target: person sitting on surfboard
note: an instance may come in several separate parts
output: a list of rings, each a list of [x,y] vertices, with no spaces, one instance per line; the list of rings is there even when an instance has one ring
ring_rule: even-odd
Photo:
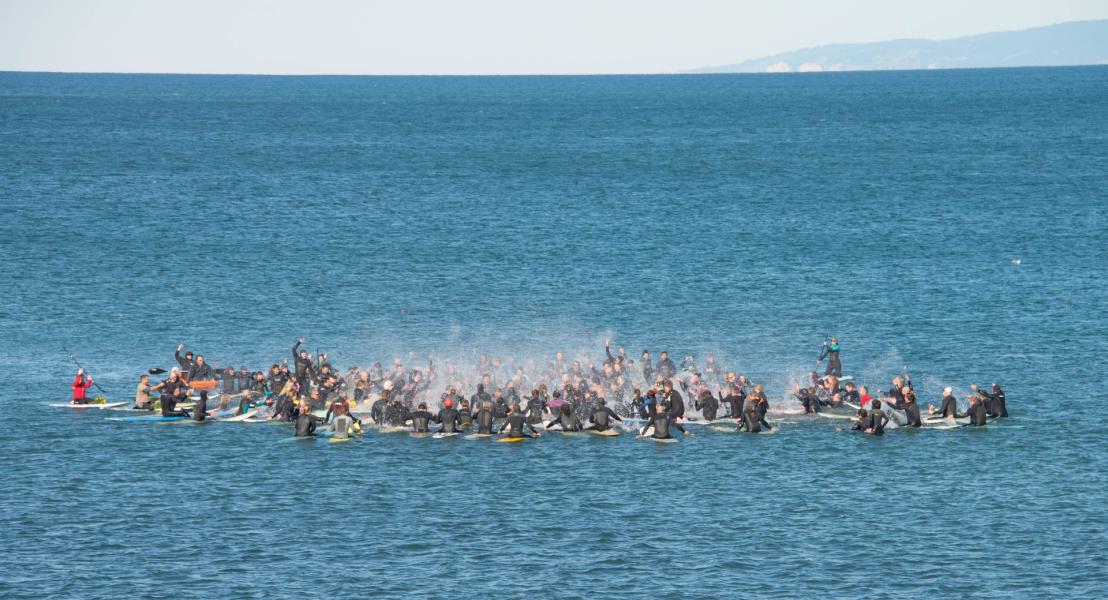
[[[310,404],[306,401],[301,401],[299,407],[299,414],[296,419],[295,432],[295,437],[303,437],[314,436],[317,425],[322,422],[321,418],[311,414]]]
[[[709,421],[714,421],[717,416],[719,405],[718,399],[705,387],[698,398],[695,403],[695,408],[701,411],[704,420]]]
[[[591,411],[588,419],[591,424],[586,430],[605,431],[611,429],[611,418],[623,423],[623,419],[608,407],[604,398],[600,397]]]
[[[669,432],[670,426],[674,427],[683,432],[686,437],[692,434],[679,423],[678,423],[672,415],[666,411],[664,406],[657,404],[655,413],[650,419],[642,428],[636,438],[637,439],[644,437],[648,429],[653,427],[653,432],[652,437],[655,439],[668,439],[672,438]]]
[[[420,403],[414,413],[411,413],[412,429],[412,433],[429,433],[429,423],[433,421],[437,421],[437,417],[428,411],[426,403]]]
[[[928,414],[940,413],[942,418],[955,418],[958,416],[957,411],[957,401],[953,394],[953,389],[948,386],[943,391],[944,395],[941,404],[940,410],[936,411],[934,406],[929,404],[928,409]]]
[[[443,401],[443,407],[439,412],[435,419],[439,423],[441,424],[440,433],[456,433],[461,426],[461,417],[458,410],[454,408],[454,399],[448,395]]]
[[[151,386],[149,383],[149,375],[145,374],[140,376],[140,380],[136,389],[136,394],[134,410],[153,410],[153,404],[149,393]]]
[[[666,410],[675,420],[684,418],[685,411],[685,407],[683,399],[680,393],[673,388],[673,384],[671,380],[667,379],[663,383],[663,395],[661,403]]]
[[[724,397],[718,387],[717,390],[717,396],[721,404],[726,404],[729,408],[729,413],[726,418],[735,419],[740,419],[742,415],[745,399],[745,395],[739,383],[735,382],[730,385],[728,396]]]
[[[903,390],[905,410],[907,420],[906,427],[917,428],[922,426],[921,415],[915,392],[911,389],[906,387]]]
[[[499,429],[497,433],[503,433],[505,429],[509,429],[508,438],[525,438],[538,437],[541,435],[535,427],[528,422],[517,402],[511,405],[509,414]],[[524,426],[528,427],[534,435],[524,433]]]
[[[76,376],[72,384],[72,395],[71,404],[88,404],[87,391],[93,384],[93,379],[85,376],[83,368],[78,368]]]
[[[556,418],[545,425],[548,430],[555,425],[560,425],[563,431],[582,431],[582,425],[580,420],[575,413],[572,406],[568,403],[562,405]]]

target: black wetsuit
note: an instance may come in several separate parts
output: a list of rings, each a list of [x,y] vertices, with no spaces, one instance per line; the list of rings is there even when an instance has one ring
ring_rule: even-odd
[[[305,412],[298,415],[296,419],[295,434],[296,437],[305,437],[313,435],[318,423],[322,422],[322,419],[307,412]]]
[[[860,394],[858,390],[854,389],[855,390],[844,391],[841,396],[843,403],[847,403],[853,405],[854,407],[858,407],[860,403]]]
[[[181,372],[187,374],[190,370],[192,366],[192,360],[181,355],[179,350],[175,352],[175,358],[180,368]]]
[[[669,379],[675,376],[677,370],[674,362],[671,359],[667,358],[658,362],[656,370],[658,374],[662,375],[663,379]]]
[[[731,413],[727,416],[730,418],[742,418],[742,404],[746,399],[746,397],[741,391],[737,394],[729,394],[725,397],[720,397],[719,401],[722,404],[726,404],[730,407]]]
[[[459,428],[465,430],[469,430],[473,425],[473,417],[468,409],[464,409],[459,412]]]
[[[682,396],[674,389],[664,395],[663,404],[671,417],[675,419],[683,417],[685,412],[685,407]]]
[[[964,416],[970,416],[970,426],[983,426],[987,424],[988,414],[984,402],[979,400],[968,408]]]
[[[824,375],[834,375],[837,377],[842,377],[842,369],[839,355],[840,349],[840,345],[836,344],[828,344],[823,347],[819,360],[823,360],[825,357],[829,360]]]
[[[700,410],[703,416],[706,421],[714,421],[717,417],[719,405],[718,399],[709,393],[701,395],[695,404],[696,409]]]
[[[753,433],[757,433],[761,431],[761,417],[757,403],[753,401],[746,403],[740,421],[740,429],[745,427],[747,432]]]
[[[768,423],[765,417],[768,411],[769,405],[763,393],[760,395],[756,393],[754,397],[751,399],[757,410],[760,424],[767,429],[772,429],[772,425]]]
[[[385,424],[392,426],[403,426],[409,417],[409,412],[402,402],[396,400],[388,403],[385,407],[383,417]]]
[[[523,426],[528,427],[533,433],[537,433],[536,429],[529,423],[524,415],[520,413],[513,413],[509,415],[501,426],[498,432],[502,432],[507,428],[509,429],[508,438],[533,437],[523,432]]]
[[[412,426],[412,431],[416,433],[429,433],[429,423],[437,420],[436,416],[425,409],[418,409],[417,411],[411,414]]]
[[[477,433],[482,434],[491,434],[492,432],[494,418],[493,413],[493,407],[491,402],[483,402],[474,415],[474,420],[477,424],[478,429]]]
[[[388,401],[382,398],[375,401],[371,406],[370,415],[374,423],[381,424],[384,420],[384,413],[385,409],[388,404]]]
[[[608,407],[604,405],[599,405],[593,408],[589,417],[589,422],[592,424],[587,429],[598,431],[604,431],[610,429],[612,419],[622,422],[622,419]]]
[[[802,388],[793,394],[800,401],[804,408],[806,414],[814,414],[818,412],[820,403],[816,397],[806,388]]]
[[[178,380],[174,382],[166,380],[161,390],[160,400],[161,404],[161,413],[163,417],[189,417],[189,413],[184,410],[176,410],[176,405],[185,395],[185,388],[182,382]]]
[[[441,423],[441,427],[440,432],[445,433],[455,433],[461,426],[461,418],[460,414],[456,409],[450,408],[444,408],[439,411],[436,421]]]
[[[938,414],[940,414],[942,418],[954,418],[958,416],[956,399],[952,396],[944,396]]]
[[[311,359],[301,357],[298,350],[301,344],[298,340],[292,348],[292,356],[294,361],[295,373],[295,377],[300,387],[300,394],[306,394],[308,389],[309,383],[312,376],[313,367]]]
[[[1004,391],[997,385],[991,395],[996,401],[997,413],[996,417],[1005,418],[1009,417],[1006,407],[1006,400]]]
[[[528,423],[534,425],[542,422],[544,408],[544,404],[541,398],[533,398],[528,401],[527,408],[527,417]]]
[[[910,403],[906,403],[905,407],[905,411],[907,419],[907,427],[917,428],[922,426],[921,415],[918,403],[916,402],[912,402]]]
[[[552,427],[556,424],[560,424],[562,428],[562,431],[582,431],[582,425],[577,415],[571,412],[568,414],[559,412],[558,416],[547,424],[548,429]]]
[[[858,421],[852,427],[853,430],[865,432],[871,428],[874,435],[883,435],[884,431],[884,426],[889,419],[878,409],[869,412],[865,418]]]
[[[682,425],[676,421],[672,415],[665,413],[656,413],[640,431],[640,435],[644,435],[648,428],[653,426],[654,430],[651,437],[658,439],[668,439],[672,437],[669,432],[670,425],[683,432],[686,432]]]

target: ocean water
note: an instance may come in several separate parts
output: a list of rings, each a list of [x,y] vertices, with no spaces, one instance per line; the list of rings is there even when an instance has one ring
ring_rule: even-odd
[[[33,74],[0,73],[0,276],[8,290],[0,307],[0,404],[8,417],[0,438],[5,465],[0,494],[0,596],[106,598],[353,596],[484,597],[1108,597],[1106,373],[1108,342],[1108,67],[766,76],[376,78]],[[546,353],[600,360],[606,336],[636,359],[643,349],[715,358],[767,386],[779,432],[755,437],[701,430],[678,444],[551,435],[521,445],[373,433],[347,444],[300,443],[281,425],[134,424],[47,405],[67,400],[73,368],[61,347],[72,349],[114,399],[130,400],[138,373],[169,365],[179,341],[219,362],[261,368],[284,358],[300,335],[343,368],[400,358],[417,367],[428,352],[467,364],[482,352],[541,364]],[[1001,382],[1013,418],[984,430],[894,431],[880,439],[842,431],[840,421],[802,417],[786,391],[814,366],[820,340],[838,335],[848,375],[882,390],[894,374],[909,370],[924,402],[937,403],[942,387]]]

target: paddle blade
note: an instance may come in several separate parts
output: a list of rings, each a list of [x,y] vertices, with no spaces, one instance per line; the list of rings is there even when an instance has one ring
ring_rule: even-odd
[[[149,370],[148,368],[148,373],[152,375],[157,375],[166,373],[167,371],[163,369],[159,368],[150,368]]]

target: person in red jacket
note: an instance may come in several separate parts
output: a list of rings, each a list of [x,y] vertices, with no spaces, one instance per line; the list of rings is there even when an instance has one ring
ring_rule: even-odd
[[[72,404],[88,404],[87,389],[93,385],[93,381],[91,377],[85,377],[83,369],[78,369],[76,377],[72,384]]]

